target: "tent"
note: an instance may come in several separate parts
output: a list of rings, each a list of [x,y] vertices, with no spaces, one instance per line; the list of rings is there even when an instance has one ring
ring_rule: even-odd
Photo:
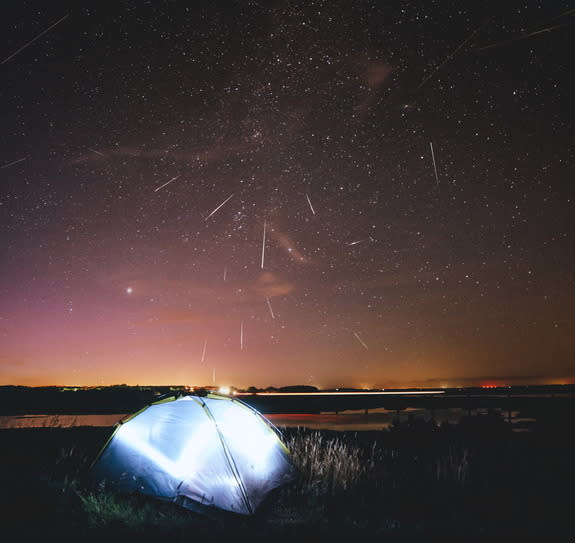
[[[121,421],[92,466],[92,474],[96,482],[105,487],[125,493],[139,493],[176,503],[190,509],[202,512],[211,507],[246,515],[252,515],[270,491],[295,479],[296,471],[276,428],[254,409],[235,398],[212,393],[203,396],[191,395],[167,398],[153,403]]]

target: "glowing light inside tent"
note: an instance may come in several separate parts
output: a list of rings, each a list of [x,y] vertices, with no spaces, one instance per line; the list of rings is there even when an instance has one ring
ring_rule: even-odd
[[[125,425],[120,428],[116,435],[118,442],[132,449],[137,453],[154,463],[161,469],[176,479],[180,478],[181,474],[181,466],[179,462],[175,462],[171,460],[152,446],[144,439],[140,435],[140,429],[129,425]]]
[[[203,467],[203,462],[199,464],[198,459],[209,457],[209,448],[214,446],[213,433],[213,427],[211,421],[196,426],[176,460],[171,459],[148,442],[143,436],[149,434],[149,430],[135,425],[124,425],[119,431],[117,437],[124,445],[128,446],[144,457],[153,462],[160,468],[176,479],[182,479]],[[206,454],[199,456],[197,451],[205,451]],[[162,428],[158,429],[161,433]]]
[[[245,409],[228,409],[218,424],[218,426],[226,441],[233,449],[234,453],[243,455],[247,458],[252,459],[255,467],[265,473],[269,468],[270,454],[277,444],[277,437],[273,432],[256,414]]]
[[[185,397],[171,401],[154,404],[123,423],[118,429],[97,466],[99,480],[106,480],[118,485],[123,492],[141,492],[164,499],[176,500],[179,495],[198,503],[244,514],[252,514],[267,492],[285,482],[285,477],[289,477],[291,463],[273,428],[254,410],[237,401],[221,397]]]

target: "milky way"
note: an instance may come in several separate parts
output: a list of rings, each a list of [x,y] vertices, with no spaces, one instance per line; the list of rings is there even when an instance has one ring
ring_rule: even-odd
[[[4,13],[0,37],[1,83],[0,175],[2,191],[0,384],[194,384],[357,386],[365,387],[557,382],[575,380],[573,177],[574,14],[569,2],[519,2],[245,1],[216,2],[125,2],[115,5],[27,2]]]

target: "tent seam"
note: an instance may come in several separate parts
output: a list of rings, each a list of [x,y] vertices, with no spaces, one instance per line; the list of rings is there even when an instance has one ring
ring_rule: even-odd
[[[237,482],[241,492],[244,501],[249,513],[253,515],[253,508],[252,508],[244,485],[232,455],[222,433],[221,432],[217,422],[206,403],[200,399],[201,405],[207,415],[213,423],[223,448],[226,459]]]

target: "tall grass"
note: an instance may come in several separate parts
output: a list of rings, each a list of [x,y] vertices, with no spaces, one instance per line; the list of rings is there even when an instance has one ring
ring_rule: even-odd
[[[187,511],[178,509],[170,504],[157,503],[139,496],[122,496],[111,492],[101,491],[94,492],[78,492],[84,511],[87,515],[89,526],[95,527],[122,526],[132,531],[143,531],[151,527],[172,529],[183,526],[190,522],[190,515]]]
[[[404,503],[417,499],[422,492],[438,495],[445,491],[450,493],[461,491],[468,483],[471,476],[471,454],[467,448],[449,443],[439,448],[413,449],[391,441],[389,432],[382,432],[368,439],[362,436],[301,429],[290,432],[285,440],[299,474],[298,481],[273,493],[259,517],[268,515],[271,522],[309,523],[338,518],[359,519],[375,515],[384,510],[389,511],[389,503],[404,499]],[[120,524],[133,531],[155,526],[182,525],[193,521],[190,513],[172,504],[159,502],[140,496],[124,496],[116,494],[105,488],[90,488],[79,483],[90,464],[90,458],[74,447],[61,449],[56,464],[59,474],[65,473],[64,486],[77,495],[91,526],[104,527]],[[415,442],[422,443],[421,437]]]
[[[467,448],[448,441],[440,441],[441,446],[433,445],[426,441],[426,436],[419,436],[414,442],[394,442],[389,432],[382,432],[369,439],[362,436],[301,430],[286,439],[294,463],[300,471],[300,478],[296,483],[281,492],[278,501],[278,508],[289,512],[292,518],[312,520],[354,519],[371,518],[404,510],[417,502],[431,501],[425,507],[439,507],[442,499],[444,503],[467,486],[471,477],[471,454]]]
[[[436,462],[436,477],[437,481],[453,485],[455,487],[461,488],[465,487],[468,482],[470,477],[471,459],[471,455],[469,449],[465,448],[456,449],[451,447],[448,452],[437,457]]]
[[[294,435],[287,440],[287,445],[291,452],[293,462],[300,472],[299,489],[302,494],[310,493],[319,496],[333,496],[350,490],[362,483],[367,475],[374,470],[375,462],[375,448],[367,453],[358,446],[347,443],[342,439],[337,437],[327,437],[317,431],[312,433]]]
[[[321,522],[340,515],[348,517],[362,507],[364,500],[362,496],[372,484],[377,467],[379,452],[375,446],[365,447],[347,436],[302,429],[288,436],[286,443],[290,451],[292,460],[299,472],[299,478],[295,483],[281,490],[276,497],[275,506],[271,507],[273,517],[293,523],[312,523]]]

